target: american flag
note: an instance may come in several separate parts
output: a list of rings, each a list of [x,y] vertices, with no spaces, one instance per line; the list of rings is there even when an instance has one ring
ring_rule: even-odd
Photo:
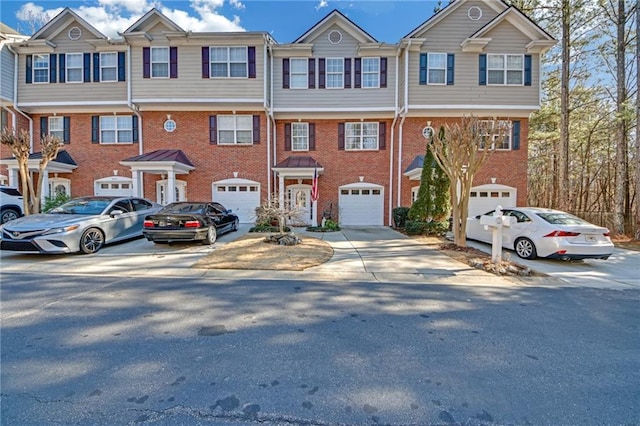
[[[318,181],[317,168],[317,164],[314,170],[314,172],[312,185],[311,192],[311,198],[313,202],[317,201],[318,199]]]

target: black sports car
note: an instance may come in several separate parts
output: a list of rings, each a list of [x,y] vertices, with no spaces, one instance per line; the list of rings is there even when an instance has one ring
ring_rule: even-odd
[[[239,229],[239,217],[219,203],[213,202],[175,202],[166,206],[156,213],[146,216],[143,225],[143,234],[146,239],[157,244],[176,242],[201,241],[205,244],[213,244],[216,240],[218,235]]]

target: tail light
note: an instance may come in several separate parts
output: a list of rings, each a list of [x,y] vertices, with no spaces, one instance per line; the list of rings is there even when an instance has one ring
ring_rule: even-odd
[[[545,237],[574,237],[580,235],[580,233],[575,232],[563,231],[557,230],[559,231],[554,231],[544,236]]]
[[[200,226],[200,222],[196,220],[197,221],[186,221],[184,225],[185,227],[190,228],[196,228]]]
[[[610,231],[608,230],[602,234],[606,237],[610,237]]]
[[[150,228],[154,227],[154,225],[153,221],[147,220],[146,219],[143,223],[143,227],[146,228]]]

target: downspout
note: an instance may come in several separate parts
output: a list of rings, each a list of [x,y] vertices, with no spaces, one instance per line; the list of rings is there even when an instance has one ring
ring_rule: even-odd
[[[394,141],[395,127],[397,123],[398,113],[398,90],[399,82],[397,76],[398,76],[399,54],[396,54],[395,61],[396,76],[395,87],[394,113],[394,117],[391,128],[390,154],[389,165],[389,187],[388,204],[389,202],[388,221],[390,227],[392,225],[393,213],[392,215],[393,207],[393,173],[394,151]]]
[[[408,99],[409,94],[408,90],[409,72],[408,66],[409,64],[408,59],[410,47],[412,43],[412,39],[409,39],[405,52],[404,69],[404,104],[399,114],[402,116],[399,127],[399,138],[397,180],[397,203],[399,207],[401,204],[401,193],[402,183],[401,179],[402,175],[402,160],[403,138],[403,128],[407,113],[409,108]]]
[[[13,53],[14,57],[14,82],[13,93],[13,109],[23,116],[28,120],[29,124],[30,146],[30,152],[33,153],[33,119],[28,115],[18,108],[17,104],[18,96],[18,84],[19,58],[17,52],[9,45],[7,45],[8,50]],[[13,127],[15,133],[16,129],[17,124],[14,113],[12,114],[13,120]]]
[[[267,80],[269,63],[268,60],[269,39],[267,35],[263,35],[264,43],[263,62],[264,60],[263,71],[263,76],[264,80],[263,87],[263,106],[265,113],[267,124],[267,139],[266,143],[267,145],[266,149],[267,163],[267,195],[271,194],[271,135],[270,102],[267,101],[267,96],[269,92],[269,88]]]
[[[273,58],[270,63],[270,71],[269,75],[270,81],[270,108],[269,113],[270,119],[273,124],[273,146],[272,163],[274,166],[277,165],[277,126],[276,121],[273,114],[274,92],[274,81],[273,77],[274,67],[274,62]],[[275,186],[277,182],[276,177],[276,173],[269,170],[270,177],[269,181],[271,185],[272,180],[274,185]],[[271,195],[273,191],[270,184],[269,188],[268,199],[271,200]]]

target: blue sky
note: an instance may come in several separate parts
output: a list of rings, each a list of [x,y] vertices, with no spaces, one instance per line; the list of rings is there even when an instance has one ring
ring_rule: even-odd
[[[28,1],[2,0],[0,4],[0,18],[3,23],[27,35],[32,33],[28,17],[46,15],[52,17],[65,7],[69,7],[106,35],[117,38],[117,32],[125,29],[152,7],[156,7],[185,30],[200,31],[267,31],[280,43],[292,42],[334,9],[339,10],[380,42],[394,43],[432,16],[437,0],[298,0],[280,1],[258,0],[181,0],[177,1],[155,0],[36,0]]]

